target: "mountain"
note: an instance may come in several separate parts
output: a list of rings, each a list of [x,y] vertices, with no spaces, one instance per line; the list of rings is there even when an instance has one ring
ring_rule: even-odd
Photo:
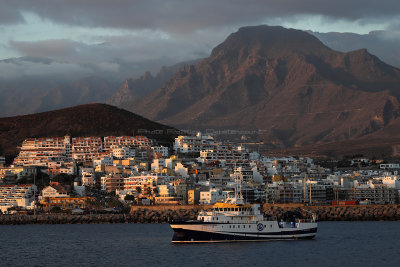
[[[5,80],[0,81],[0,93],[2,97],[0,99],[0,116],[11,116],[29,114],[56,109],[95,102],[103,102],[111,96],[115,92],[117,87],[115,83],[109,81],[99,77],[88,77],[73,81],[64,80],[52,77],[26,77],[22,78]]]
[[[166,82],[183,66],[189,64],[195,64],[200,60],[192,60],[194,61],[189,61],[178,63],[172,66],[167,67],[163,66],[160,70],[158,74],[154,76],[148,71],[143,75],[136,79],[132,78],[127,79],[123,84],[119,90],[108,99],[107,103],[113,105],[118,106],[123,108],[128,107],[134,102],[145,97],[149,95],[161,87]]]
[[[399,49],[400,37],[399,33],[394,31],[382,31],[372,31],[367,34],[346,33],[332,32],[324,33],[307,31],[315,36],[325,44],[332,49],[344,52],[348,52],[363,47],[372,53],[379,56],[383,61],[400,69],[400,53]]]
[[[158,90],[141,100],[131,105],[130,110],[156,121],[181,128],[204,129],[243,130],[257,132],[261,140],[275,148],[295,147],[360,138],[388,127],[397,121],[400,113],[399,104],[400,88],[400,70],[384,63],[365,49],[356,50],[346,53],[334,51],[326,46],[314,36],[303,31],[262,25],[263,26],[244,27],[233,33],[223,42],[214,48],[210,56],[195,65],[188,65],[182,68]]]
[[[17,154],[17,146],[21,145],[22,141],[27,138],[36,137],[63,136],[69,134],[72,136],[92,136],[121,135],[145,135],[166,144],[172,140],[175,129],[149,120],[125,110],[112,106],[104,104],[87,104],[69,108],[22,116],[0,118],[0,155],[13,156]],[[168,128],[173,130],[168,132]],[[151,133],[151,131],[156,131],[160,131]]]

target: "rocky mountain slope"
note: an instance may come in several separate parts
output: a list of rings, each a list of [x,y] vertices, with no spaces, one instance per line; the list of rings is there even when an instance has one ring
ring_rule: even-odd
[[[358,49],[362,47],[367,48],[369,52],[377,56],[385,62],[398,68],[400,67],[400,50],[398,49],[400,41],[400,35],[395,31],[385,31],[372,31],[367,34],[346,33],[332,32],[324,33],[308,31],[314,35],[325,44],[332,49],[344,52],[347,52]]]
[[[111,96],[106,103],[117,106],[124,108],[129,107],[133,102],[143,98],[149,95],[158,89],[163,86],[163,84],[173,77],[174,74],[183,66],[189,64],[195,64],[200,60],[194,60],[190,61],[178,63],[172,66],[165,67],[165,66],[161,68],[159,73],[154,76],[149,72],[145,72],[145,74],[136,79],[132,78],[127,79],[123,84],[120,89]]]
[[[258,132],[261,139],[277,148],[294,147],[360,138],[386,128],[393,124],[399,116],[400,70],[386,64],[364,49],[344,53],[335,51],[327,47],[315,37],[303,31],[262,25],[264,26],[245,27],[232,34],[222,43],[214,48],[210,56],[195,65],[188,65],[179,70],[164,86],[142,100],[131,105],[130,110],[149,118],[170,125],[183,128],[205,129],[209,128],[254,130]]]

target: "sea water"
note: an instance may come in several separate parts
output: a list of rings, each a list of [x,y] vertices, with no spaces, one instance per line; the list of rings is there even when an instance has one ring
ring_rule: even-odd
[[[32,225],[0,226],[0,266],[7,266],[400,266],[400,222],[319,222],[317,237],[313,240],[253,242],[190,244],[172,244],[171,240],[173,233],[168,224],[120,224],[64,225]]]

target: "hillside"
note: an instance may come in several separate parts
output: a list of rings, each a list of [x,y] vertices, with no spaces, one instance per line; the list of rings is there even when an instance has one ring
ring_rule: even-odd
[[[193,60],[175,64],[167,67],[163,66],[157,74],[153,76],[148,70],[145,74],[136,79],[132,78],[125,80],[120,89],[113,94],[107,101],[107,103],[116,106],[124,108],[129,107],[133,103],[149,95],[161,87],[166,82],[173,77],[174,74],[183,66],[189,64],[195,64],[200,60]]]
[[[17,153],[17,148],[25,138],[34,137],[63,136],[69,134],[72,136],[95,136],[118,135],[146,135],[157,140],[162,143],[172,142],[173,134],[167,134],[167,130],[174,128],[159,124],[132,113],[128,111],[104,104],[87,104],[69,108],[46,112],[29,115],[12,117],[0,118],[0,155],[12,156]],[[161,130],[161,133],[148,134],[144,134],[143,129],[150,131]]]
[[[159,89],[149,96],[131,105],[130,110],[154,120],[181,128],[208,129],[238,129],[258,131],[262,141],[276,148],[299,147],[361,138],[384,129],[396,121],[399,116],[400,70],[386,64],[364,49],[344,53],[335,51],[327,47],[315,37],[303,31],[262,25],[264,26],[245,27],[232,34],[222,43],[214,48],[210,56],[195,65],[189,65],[184,67]]]

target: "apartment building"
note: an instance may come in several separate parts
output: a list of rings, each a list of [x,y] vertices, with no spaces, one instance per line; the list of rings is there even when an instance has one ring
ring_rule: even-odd
[[[195,136],[179,136],[175,139],[174,146],[174,150],[178,152],[179,153],[200,153],[200,151],[205,150],[210,150],[214,149],[217,144],[214,139],[214,138],[208,135],[203,135],[199,133]]]

